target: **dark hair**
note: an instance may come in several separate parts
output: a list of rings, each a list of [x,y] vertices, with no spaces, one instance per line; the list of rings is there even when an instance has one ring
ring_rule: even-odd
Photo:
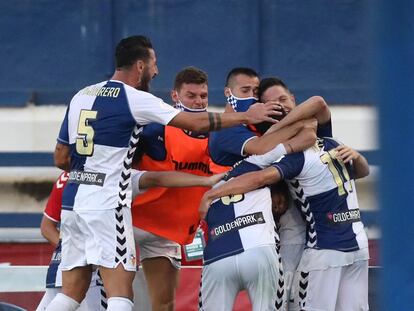
[[[261,80],[258,89],[258,97],[260,102],[261,100],[264,92],[271,87],[276,86],[280,86],[289,91],[289,90],[286,84],[280,79],[276,77],[269,77]],[[260,133],[263,134],[267,131],[272,124],[272,123],[265,121],[255,125],[256,130]],[[284,109],[280,110],[283,114],[276,116],[271,116],[275,119],[279,120],[283,119],[286,115],[286,113]]]
[[[115,54],[116,62],[116,68],[128,67],[135,63],[138,60],[142,60],[145,62],[147,62],[150,56],[149,49],[152,49],[152,45],[150,39],[144,36],[132,36],[122,39],[117,45]]]
[[[198,68],[191,66],[185,68],[178,73],[175,78],[174,84],[174,88],[175,90],[179,90],[181,88],[184,83],[189,84],[208,84],[208,77],[206,73],[202,70]]]
[[[270,185],[271,196],[272,195],[281,195],[285,198],[287,205],[286,207],[289,208],[289,204],[291,200],[291,198],[288,185],[285,181],[282,181],[275,184]],[[280,207],[276,207],[272,206],[272,211],[275,221],[278,221],[282,215],[286,212],[287,209],[281,209]]]
[[[258,89],[258,94],[259,102],[262,98],[262,96],[265,91],[271,87],[276,86],[280,86],[290,92],[287,86],[282,80],[277,77],[269,77],[261,80]]]
[[[237,68],[233,68],[228,74],[226,78],[226,81],[225,86],[227,87],[229,86],[229,82],[236,76],[241,74],[246,75],[250,77],[259,77],[258,73],[254,70],[250,68],[244,67],[235,67]]]

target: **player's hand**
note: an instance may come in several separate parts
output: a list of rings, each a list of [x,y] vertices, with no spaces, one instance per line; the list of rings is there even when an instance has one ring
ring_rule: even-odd
[[[208,197],[208,190],[203,196],[200,202],[199,209],[199,215],[200,219],[204,219],[206,216],[212,200]]]
[[[208,177],[208,182],[207,186],[211,186],[210,187],[214,185],[218,182],[224,177],[226,173],[219,173],[221,174],[216,174]]]
[[[277,120],[271,117],[272,116],[277,116],[282,114],[281,110],[280,105],[275,103],[271,101],[264,104],[262,103],[256,103],[250,106],[248,110],[246,111],[247,121],[248,124],[256,124],[261,122],[266,121],[273,123],[279,122]]]
[[[280,115],[285,114],[285,106],[278,101],[269,100],[271,101],[268,101],[264,104],[273,105],[274,108],[278,113],[274,115]]]
[[[345,145],[341,145],[335,148],[336,152],[336,158],[340,160],[344,163],[347,163],[353,160],[357,160],[361,155],[355,150]]]

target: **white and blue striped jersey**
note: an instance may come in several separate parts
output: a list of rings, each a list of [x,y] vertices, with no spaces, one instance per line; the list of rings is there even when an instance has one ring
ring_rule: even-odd
[[[306,241],[306,234],[305,236],[306,228],[305,223],[300,211],[292,201],[287,210],[280,218],[278,226],[279,227],[280,245],[304,245]],[[332,124],[330,119],[327,123],[323,124],[318,124],[317,133],[317,137],[332,137]]]
[[[166,104],[160,99],[147,92],[139,91],[132,87],[119,81],[111,80],[89,86],[81,90],[74,96],[69,105],[58,137],[58,142],[70,146],[71,152],[71,169],[68,183],[63,193],[62,204],[63,209],[101,210],[122,207],[131,207],[131,164],[142,126],[154,122],[167,125],[180,111]]]
[[[346,165],[335,157],[335,148],[340,144],[331,138],[318,139],[316,145],[303,152],[286,155],[271,165],[278,169],[283,179],[287,180],[292,197],[300,208],[307,224],[307,235],[306,246],[310,248],[335,250],[345,252],[350,252],[368,248],[367,237],[361,220],[355,185],[350,164]]]
[[[254,127],[253,126],[239,125],[233,127],[222,129],[219,131],[210,133],[208,144],[209,154],[213,162],[222,166],[232,166],[238,162],[248,157],[244,149],[246,145],[250,140],[258,137],[258,133],[253,131]],[[318,137],[332,137],[332,127],[330,119],[325,125],[318,125],[317,134]]]
[[[274,245],[278,242],[279,238],[277,234],[272,212],[272,203],[269,187],[265,187],[243,194],[223,197],[213,201],[206,216],[206,221],[208,225],[208,238],[206,246],[204,250],[204,264],[209,264],[215,261],[237,254],[241,253],[248,249],[261,246],[270,245]],[[245,172],[256,170],[260,170],[260,167],[245,161],[229,172],[225,179],[228,180]],[[222,181],[215,186],[218,186],[226,181]]]

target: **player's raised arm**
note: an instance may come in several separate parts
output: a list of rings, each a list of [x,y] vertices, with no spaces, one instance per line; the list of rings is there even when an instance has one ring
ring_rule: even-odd
[[[245,154],[253,155],[256,154],[263,154],[273,149],[277,144],[289,141],[292,147],[292,150],[287,149],[288,153],[304,150],[312,146],[316,140],[316,124],[313,119],[305,119],[307,120],[302,120],[289,125],[277,131],[266,132],[263,136],[253,138],[247,142],[244,148]],[[294,138],[298,136],[295,140]]]
[[[246,193],[248,192],[270,184],[278,182],[281,178],[279,171],[274,167],[269,167],[259,171],[250,172],[237,177],[233,178],[217,187],[211,189],[205,193],[200,203],[199,212],[200,218],[203,219],[207,213],[207,212],[212,201],[221,197],[226,196]]]
[[[270,184],[276,183],[282,179],[282,176],[277,168],[270,166],[273,162],[277,161],[283,155],[297,151],[293,148],[300,148],[308,138],[309,134],[313,135],[312,141],[314,142],[316,138],[315,129],[316,123],[311,121],[309,126],[305,127],[303,131],[291,139],[284,143],[279,144],[268,152],[262,155],[253,155],[243,161],[246,161],[264,169],[257,171],[247,173],[231,179],[225,183],[211,189],[205,193],[200,204],[199,212],[202,219],[205,216],[212,201],[223,196],[239,194],[248,192]]]
[[[182,172],[170,171],[148,171],[143,174],[139,180],[139,189],[147,189],[153,187],[186,187],[197,186],[210,187],[219,181],[225,174],[218,174],[210,176],[201,176]]]
[[[181,112],[170,121],[169,125],[180,128],[197,131],[217,131],[221,129],[241,124],[254,124],[266,121],[274,123],[276,122],[271,116],[281,113],[277,110],[278,106],[272,103],[262,104],[264,103],[256,103],[249,108],[246,112],[222,113],[214,113],[210,112],[200,113]]]
[[[328,106],[323,98],[319,96],[313,96],[295,108],[284,118],[278,123],[272,126],[269,130],[269,132],[277,131],[284,127],[294,123],[303,119],[316,118],[319,124],[324,124],[328,122],[331,118],[330,110]]]

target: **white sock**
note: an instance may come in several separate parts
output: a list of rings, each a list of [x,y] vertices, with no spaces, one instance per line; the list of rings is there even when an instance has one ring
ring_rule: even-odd
[[[80,304],[76,301],[68,296],[67,296],[62,293],[58,293],[55,297],[46,308],[46,311],[74,311],[79,308]]]
[[[253,155],[247,158],[246,161],[247,161],[254,164],[259,166],[262,168],[267,167],[287,153],[286,149],[282,143],[280,143],[274,148],[268,152],[262,155]]]
[[[107,311],[133,311],[133,309],[134,305],[132,301],[127,298],[121,297],[110,297],[107,301]]]

